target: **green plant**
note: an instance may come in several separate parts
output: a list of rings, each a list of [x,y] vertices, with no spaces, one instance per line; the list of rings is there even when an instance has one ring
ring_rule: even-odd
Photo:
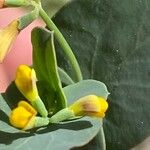
[[[29,145],[32,145],[32,148],[41,149],[46,145],[46,149],[68,149],[85,145],[84,147],[75,149],[89,149],[126,150],[135,146],[149,136],[149,114],[150,108],[149,99],[150,95],[149,88],[149,49],[150,45],[149,38],[149,9],[150,3],[146,0],[141,1],[133,0],[113,0],[109,1],[105,0],[74,0],[64,7],[50,20],[48,16],[53,16],[48,4],[54,3],[54,0],[46,2],[42,1],[47,13],[42,9],[40,13],[47,24],[47,30],[40,28],[35,28],[32,33],[33,55],[33,67],[36,71],[38,80],[37,85],[41,99],[42,99],[50,116],[58,112],[64,108],[63,104],[67,103],[69,105],[74,101],[84,96],[93,94],[108,99],[109,107],[108,112],[102,123],[102,119],[85,117],[81,118],[77,118],[56,124],[49,125],[46,127],[42,127],[37,130],[32,130],[28,133],[26,132],[20,133],[20,130],[8,125],[8,119],[6,115],[9,115],[10,109],[14,107],[20,99],[24,98],[17,89],[14,83],[9,86],[6,92],[0,98],[1,109],[0,134],[2,143],[0,148],[15,149],[17,144],[17,149],[29,149]],[[108,97],[108,92],[105,85],[99,81],[105,82],[111,94]],[[62,35],[66,38],[70,46],[66,45]],[[68,2],[69,1],[58,1],[58,4]],[[70,45],[74,52],[69,56],[71,50]],[[55,49],[54,46],[54,37],[56,36]],[[49,31],[49,29],[54,30],[54,33]],[[103,127],[104,127],[105,137],[104,139]],[[63,82],[64,88],[60,87]],[[82,74],[84,80],[82,81]],[[53,23],[57,24],[57,27]],[[52,68],[48,66],[54,66]],[[91,142],[87,144],[90,140]]]
[[[0,100],[2,104],[1,111],[2,117],[0,122],[1,128],[0,132],[4,137],[0,145],[2,149],[28,149],[29,143],[32,149],[40,149],[44,146],[42,144],[47,145],[46,149],[49,149],[51,144],[53,149],[60,149],[58,148],[68,149],[84,145],[94,138],[99,132],[101,144],[99,145],[102,149],[106,149],[105,140],[102,123],[102,118],[105,118],[105,113],[108,107],[108,103],[106,101],[109,93],[104,83],[92,79],[84,80],[83,79],[79,64],[70,46],[60,31],[47,14],[42,7],[41,2],[37,0],[23,1],[22,0],[16,1],[7,0],[3,2],[1,6],[13,7],[11,6],[32,6],[32,11],[9,24],[9,26],[1,30],[0,38],[1,38],[0,44],[1,48],[0,54],[2,62],[5,57],[13,41],[19,33],[23,29],[39,16],[40,16],[46,24],[48,29],[38,27],[33,29],[31,36],[32,37],[33,53],[33,63],[32,67],[24,65],[20,65],[17,70],[15,79],[7,89],[7,91],[1,95]],[[55,50],[54,39],[55,38],[59,44],[63,53],[70,64],[71,72],[73,74],[69,75],[62,67],[58,67]],[[54,137],[58,140],[50,140],[51,137]],[[23,144],[24,140],[29,142]],[[69,139],[75,139],[72,141]],[[83,117],[88,116],[90,117]]]

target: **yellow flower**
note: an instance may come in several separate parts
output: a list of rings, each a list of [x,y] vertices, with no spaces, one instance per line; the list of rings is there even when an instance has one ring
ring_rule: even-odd
[[[6,56],[9,51],[10,48],[13,42],[16,38],[19,33],[18,27],[19,23],[18,20],[15,20],[12,22],[6,27],[1,30],[0,31],[0,63],[2,63],[2,62]],[[2,5],[2,1],[0,0],[0,8]]]
[[[12,111],[9,118],[11,124],[15,127],[23,129],[29,129],[34,127],[35,121],[35,117],[37,113],[35,109],[25,101],[21,101],[18,103],[18,107],[12,110]]]
[[[29,101],[33,101],[37,99],[38,97],[38,92],[36,84],[36,75],[34,69],[32,69],[29,67],[25,65],[20,65],[17,69],[15,83],[17,87],[20,91]]]
[[[20,101],[18,104],[17,108],[13,109],[11,113],[9,118],[11,125],[17,128],[19,128],[25,130],[31,129],[31,128],[44,126],[49,124],[49,118],[44,118],[36,116],[37,115],[37,111],[29,104],[25,101]]]
[[[58,122],[70,119],[76,118],[83,116],[88,116],[101,118],[105,117],[105,113],[108,108],[108,104],[106,100],[104,98],[96,96],[97,95],[88,95],[84,97],[83,97],[76,101],[70,106],[61,110],[52,116],[49,120],[50,123],[58,123]]]
[[[24,95],[26,99],[30,101],[32,105],[43,117],[47,117],[48,113],[44,104],[40,98],[38,94],[38,92],[36,84],[37,79],[36,78],[36,74],[34,70],[35,69],[32,69],[26,65],[20,65],[17,70],[16,75],[15,83],[20,92]]]
[[[96,96],[97,95],[90,95],[83,97],[73,103],[69,108],[73,111],[75,116],[93,116],[102,118],[105,117],[105,113],[108,108],[108,104],[106,100],[104,98]]]

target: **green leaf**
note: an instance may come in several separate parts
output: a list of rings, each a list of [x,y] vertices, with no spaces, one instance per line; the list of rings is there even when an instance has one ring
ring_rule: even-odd
[[[105,98],[107,101],[107,98],[109,94],[109,93],[105,84],[99,81],[93,80],[85,80],[81,81],[77,83],[64,87],[63,90],[69,103],[73,103],[73,101],[80,99],[82,97],[89,95],[95,95]]]
[[[76,99],[77,100],[82,97],[89,95],[96,95],[102,97],[107,100],[109,93],[105,84],[99,81],[93,80],[85,80],[81,81],[77,83],[64,87],[63,89],[68,101],[69,101],[69,104],[73,103]],[[106,148],[105,138],[104,134],[103,127],[101,126],[98,134],[97,135],[96,141],[98,145],[93,148],[98,148],[98,150],[105,150]],[[92,146],[91,148],[93,149]]]
[[[104,122],[104,127],[107,145],[107,150],[125,150],[129,149],[145,139],[148,136],[150,136],[150,100],[149,102],[150,94],[149,90],[150,84],[150,34],[150,19],[149,21],[150,13],[150,1],[144,0],[140,1],[134,0],[80,0],[75,0],[60,11],[53,20],[61,31],[71,46],[78,60],[85,79],[92,78],[104,82],[108,87],[110,93],[109,100],[109,110],[106,116],[106,120]],[[65,69],[70,74],[71,74],[67,60],[64,59],[63,54],[60,53],[60,49],[58,49],[58,61],[60,67]]]
[[[10,112],[10,109],[2,95],[0,93],[0,107],[1,111],[3,111],[7,116]]]
[[[18,132],[18,129],[15,133],[13,127],[9,127],[13,129],[6,130],[4,131],[0,129],[0,149],[6,150],[10,150],[14,149],[23,150],[35,149],[40,150],[44,147],[44,150],[48,150],[50,149],[57,150],[61,149],[64,150],[68,150],[74,147],[76,147],[84,145],[94,138],[102,127],[102,119],[92,118],[88,117],[84,117],[79,119],[71,121],[63,122],[59,124],[54,124],[47,127],[40,128],[36,130],[32,130],[31,132]],[[69,103],[73,103],[74,102],[72,98],[73,96],[75,100],[84,95],[95,94],[102,97],[107,98],[108,94],[108,92],[106,86],[102,83],[98,81],[90,80],[86,80],[88,81],[82,81],[78,83],[74,84],[68,86],[63,89],[67,99],[68,99]],[[99,140],[103,141],[100,146],[102,146],[102,148],[105,143],[102,139]],[[3,100],[5,99],[0,99],[1,100],[5,101]],[[8,107],[7,104],[6,107]],[[101,132],[102,134],[102,129]]]
[[[18,131],[20,130],[16,129],[9,125],[9,120],[8,115],[9,115],[11,110],[10,109],[2,95],[0,93],[0,138],[1,140],[2,134],[1,133],[6,132],[7,132],[13,133]]]
[[[42,89],[44,93],[40,94],[43,95],[47,94],[46,101],[47,102],[46,107],[48,104],[48,110],[54,112],[66,107],[66,99],[64,94],[62,90],[62,87],[60,79],[58,74],[57,63],[55,54],[54,41],[53,36],[53,32],[51,32],[43,28],[34,28],[32,32],[32,36],[33,54],[33,67],[35,70],[37,77],[38,81],[39,79],[39,85],[41,82],[42,87],[39,89]],[[41,99],[45,99],[45,97],[44,97]]]
[[[48,150],[50,149],[57,150],[61,149],[64,150],[68,150],[73,147],[81,146],[89,142],[97,133],[98,132],[101,125],[101,121],[98,119],[92,119],[88,117],[84,117],[84,118],[77,120],[49,126],[48,128],[42,128],[35,132],[27,133],[15,132],[17,133],[4,132],[0,131],[0,139],[1,137],[0,145],[0,149],[7,150],[17,149],[20,150],[27,150],[34,149],[41,150],[44,146],[44,150]]]

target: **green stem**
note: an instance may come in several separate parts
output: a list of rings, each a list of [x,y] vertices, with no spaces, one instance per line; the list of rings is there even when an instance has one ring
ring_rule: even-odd
[[[74,70],[76,76],[76,80],[78,81],[82,80],[82,74],[78,63],[69,45],[65,39],[62,34],[57,27],[53,22],[42,8],[41,6],[40,8],[40,15],[42,19],[43,19],[47,26],[50,30],[54,31],[54,35],[57,40],[64,51],[65,54],[68,60],[69,60],[73,70]]]
[[[37,97],[37,99],[33,101],[31,101],[32,106],[40,113],[42,117],[47,117],[48,115],[48,113],[44,104],[40,97]]]
[[[52,123],[58,123],[62,121],[67,120],[71,118],[74,118],[75,117],[74,113],[71,109],[67,108],[65,108],[59,111],[54,115],[50,118],[49,117],[49,122]]]
[[[99,140],[101,144],[101,148],[102,150],[106,150],[106,145],[105,136],[104,132],[103,127],[101,127],[99,132],[98,135]]]

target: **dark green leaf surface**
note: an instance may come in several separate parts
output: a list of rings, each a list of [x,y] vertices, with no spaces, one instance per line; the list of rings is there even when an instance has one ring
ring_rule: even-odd
[[[40,150],[44,148],[44,150],[51,150],[49,149],[56,150],[68,150],[71,148],[80,146],[84,145],[94,138],[99,131],[100,128],[102,128],[102,120],[100,119],[92,118],[88,117],[84,117],[80,119],[61,123],[59,124],[51,125],[48,127],[44,128],[44,127],[39,129],[35,132],[31,130],[31,133],[20,131],[10,126],[6,130],[2,130],[8,126],[4,126],[8,122],[8,117],[6,114],[7,119],[6,121],[4,117],[3,116],[1,121],[0,124],[0,149],[7,150],[28,150],[33,149]],[[106,86],[102,83],[98,81],[90,80],[86,80],[88,81],[82,81],[73,85],[64,88],[64,92],[66,96],[69,103],[74,103],[72,98],[73,96],[74,100],[78,99],[78,98],[83,96],[83,93],[88,95],[91,94],[95,94],[102,97],[107,98],[108,94],[108,92]],[[1,96],[0,98],[0,102],[1,106],[0,110],[6,112],[7,115],[7,113],[11,111],[5,102],[5,101]],[[10,94],[12,93],[7,93],[7,99],[9,95],[9,94],[12,95]],[[4,123],[6,123],[1,125],[2,120]],[[15,92],[16,93],[14,88],[13,92]]]
[[[59,12],[53,20],[63,33],[67,40],[70,44],[81,66],[81,69],[85,78],[92,78],[105,82],[111,94],[109,97],[109,110],[106,116],[106,121],[104,122],[104,126],[107,144],[107,150],[125,150],[129,149],[146,138],[146,137],[150,135],[150,64],[150,1],[149,0],[76,0]],[[69,73],[71,74],[69,67],[60,49],[58,49],[58,55],[59,65]]]
[[[72,1],[73,0],[41,0],[42,2],[42,6],[43,4],[44,10],[45,8],[47,12],[50,17],[54,16],[62,7]]]

